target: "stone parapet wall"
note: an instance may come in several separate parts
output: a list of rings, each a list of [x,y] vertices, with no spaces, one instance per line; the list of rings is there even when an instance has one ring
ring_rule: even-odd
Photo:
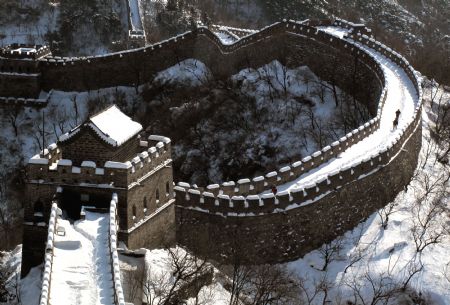
[[[42,277],[42,285],[39,305],[49,305],[50,303],[49,297],[50,293],[51,285],[51,278],[53,262],[54,238],[56,230],[58,206],[56,201],[52,203],[50,217],[48,223],[48,233],[46,246],[45,251],[44,269]]]
[[[9,107],[22,106],[38,108],[45,108],[48,104],[51,93],[44,99],[34,98],[8,97],[4,97],[0,96],[0,108],[3,107]]]
[[[388,165],[392,157],[399,153],[405,142],[415,131],[420,123],[421,117],[420,113],[421,108],[416,109],[414,121],[403,131],[402,135],[389,145],[389,148],[372,156],[369,156],[360,163],[329,174],[318,181],[313,181],[306,187],[278,193],[275,195],[271,194],[263,195],[233,196],[222,194],[216,195],[210,192],[201,192],[195,189],[188,189],[178,186],[174,188],[176,195],[178,206],[199,211],[225,216],[250,216],[263,215],[273,213],[282,213],[292,209],[308,205],[318,200],[323,196],[328,194],[355,180],[363,178],[370,173]],[[240,184],[240,188],[244,187]]]
[[[117,248],[118,241],[117,232],[117,210],[118,198],[117,194],[113,194],[112,199],[110,203],[109,216],[109,250],[111,261],[111,270],[113,285],[115,305],[126,305],[125,301],[123,289],[122,284],[120,268],[120,263]]]
[[[0,72],[0,96],[7,97],[12,97],[29,99],[32,98],[36,99],[39,95],[40,91],[40,74],[13,73],[7,72]]]
[[[417,118],[401,139],[394,144],[389,151],[381,153],[377,158],[366,161],[355,167],[330,176],[324,181],[296,192],[292,192],[264,198],[235,198],[231,200],[220,198],[216,200],[176,188],[176,202],[177,242],[200,255],[222,262],[231,262],[241,253],[238,259],[245,263],[275,263],[289,261],[302,256],[351,229],[394,198],[409,182],[414,172],[421,145],[421,128],[420,111]],[[202,208],[195,203],[196,199],[201,202]],[[188,206],[194,202],[194,208]]]
[[[48,46],[38,45],[31,45],[14,43],[12,44],[0,49],[0,57],[19,59],[37,59],[44,56],[51,54],[51,50]],[[21,48],[34,49],[34,51],[23,51],[17,50]]]
[[[271,212],[288,208],[292,202],[307,202],[318,196],[334,189],[340,185],[372,171],[385,163],[392,155],[396,154],[398,149],[411,134],[421,117],[422,91],[418,74],[404,57],[370,37],[359,34],[352,34],[348,37],[357,43],[344,41],[345,45],[354,46],[363,51],[359,44],[365,45],[374,49],[390,59],[404,70],[413,83],[417,93],[418,103],[410,123],[407,128],[401,131],[401,136],[384,151],[374,156],[370,156],[360,164],[347,168],[321,179],[321,181],[313,182],[306,188],[293,191],[289,193],[280,193],[275,196],[271,194],[264,196],[253,196],[274,185],[281,185],[294,179],[311,169],[328,161],[344,150],[370,134],[378,128],[387,92],[383,91],[377,110],[377,117],[331,145],[303,159],[277,171],[266,174],[265,177],[258,177],[251,179],[242,179],[236,182],[226,183],[221,187],[217,185],[211,185],[203,189],[189,189],[189,185],[185,183],[179,183],[175,191],[181,193],[186,192],[185,196],[180,193],[181,200],[180,205],[185,204],[190,207],[221,214],[241,214],[258,215],[262,213]],[[373,128],[364,130],[369,127],[372,122]]]
[[[156,141],[155,146],[149,146],[147,141],[141,141],[140,148],[142,152],[136,155],[130,160],[126,162],[111,162],[107,161],[103,167],[98,167],[95,163],[90,160],[83,161],[80,166],[74,166],[72,160],[62,159],[62,153],[59,147],[55,144],[51,144],[41,155],[37,155],[30,159],[27,168],[27,178],[30,182],[39,183],[66,184],[76,184],[80,186],[96,186],[102,188],[130,188],[135,187],[144,176],[171,161],[171,146],[170,139],[164,137],[164,142]]]

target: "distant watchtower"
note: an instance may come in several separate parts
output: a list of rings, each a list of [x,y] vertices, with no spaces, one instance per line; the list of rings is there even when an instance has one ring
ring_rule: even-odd
[[[33,98],[38,98],[40,91],[40,81],[41,73],[39,67],[39,63],[38,59],[52,54],[48,46],[36,45],[12,44],[0,49],[0,97]]]
[[[173,180],[170,139],[153,135],[146,135],[139,123],[133,121],[114,105],[91,117],[87,121],[60,137],[57,144],[53,144],[39,154],[31,158],[27,166],[27,186],[24,221],[22,276],[26,275],[32,267],[43,262],[49,215],[52,201],[57,200],[64,216],[75,221],[79,219],[83,207],[108,208],[112,194],[118,193],[119,242],[131,249],[144,247],[152,248],[174,242],[174,219]]]

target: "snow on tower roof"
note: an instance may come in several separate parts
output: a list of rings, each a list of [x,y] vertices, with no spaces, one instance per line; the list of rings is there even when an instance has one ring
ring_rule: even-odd
[[[116,105],[112,105],[112,106],[97,114],[89,118],[89,121],[79,126],[67,133],[60,136],[59,141],[63,141],[67,140],[77,133],[82,125],[90,126],[103,140],[113,146],[120,146],[143,129],[141,124],[134,121],[122,112],[120,110]]]

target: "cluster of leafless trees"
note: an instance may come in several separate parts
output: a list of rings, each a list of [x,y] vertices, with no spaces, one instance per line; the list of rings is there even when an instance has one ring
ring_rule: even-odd
[[[20,283],[20,276],[7,260],[8,260],[7,255],[0,251],[0,304],[21,304]]]
[[[428,296],[425,292],[415,289],[413,283],[425,269],[426,265],[423,258],[425,252],[432,251],[432,247],[440,244],[450,236],[450,231],[447,227],[449,212],[448,207],[450,171],[446,158],[449,143],[446,128],[448,127],[446,102],[444,98],[434,99],[429,115],[433,120],[431,127],[431,137],[425,136],[418,168],[409,185],[398,199],[388,204],[377,212],[380,223],[380,232],[371,241],[363,240],[366,227],[360,226],[351,243],[352,251],[346,251],[348,239],[339,238],[318,248],[319,263],[312,267],[317,270],[313,275],[304,274],[300,276],[279,265],[251,266],[240,264],[238,259],[233,265],[217,266],[222,272],[215,271],[211,281],[202,282],[204,288],[197,286],[196,293],[190,295],[196,300],[195,304],[213,304],[213,291],[207,294],[209,298],[202,297],[209,284],[218,281],[229,293],[228,305],[249,304],[372,304],[391,304],[402,300],[408,304],[426,304]],[[407,240],[394,245],[381,254],[387,257],[388,263],[381,268],[369,265],[379,240],[390,225],[392,216],[401,211],[409,215],[405,222],[409,227]],[[153,298],[168,300],[173,292],[173,283],[181,283],[177,278],[179,271],[169,274],[171,280],[155,279],[150,283],[140,285],[150,287],[147,291],[158,291],[158,287],[164,287],[159,293],[162,297]],[[347,261],[340,280],[336,280],[330,268],[333,264],[342,261]],[[450,261],[442,273],[443,280],[450,282]],[[172,260],[182,263],[187,259],[175,259],[176,255],[171,253]],[[361,269],[361,264],[365,261],[369,262],[365,269]],[[409,247],[410,251],[399,253],[404,247]],[[399,206],[399,200],[403,200],[406,205]],[[185,270],[177,266],[172,270]],[[190,279],[197,277],[190,273]],[[172,285],[167,285],[163,283],[169,281]],[[197,270],[190,266],[188,270]],[[178,297],[183,294],[175,293]],[[432,96],[439,96],[433,92]]]

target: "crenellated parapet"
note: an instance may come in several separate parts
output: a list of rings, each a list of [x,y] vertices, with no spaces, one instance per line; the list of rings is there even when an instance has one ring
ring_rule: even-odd
[[[51,50],[48,46],[40,45],[33,45],[13,43],[2,48],[0,48],[0,57],[15,59],[32,59],[34,60],[51,54]]]
[[[150,173],[157,170],[161,167],[171,163],[171,142],[169,138],[152,135],[148,137],[148,141],[140,141],[141,152],[131,159],[125,162],[108,161],[104,163],[103,167],[98,167],[95,162],[88,160],[81,162],[81,166],[75,166],[72,160],[62,159],[62,152],[57,144],[52,144],[40,154],[36,155],[29,160],[27,168],[27,178],[31,183],[42,184],[48,183],[62,185],[71,184],[88,187],[113,188],[118,188],[129,189],[137,186],[142,179]]]
[[[368,156],[365,161],[322,178],[318,181],[311,183],[308,187],[274,195],[257,195],[274,186],[278,186],[289,182],[336,157],[342,152],[373,133],[380,127],[380,121],[387,94],[387,87],[384,88],[379,99],[376,117],[343,137],[313,154],[280,169],[252,179],[246,178],[235,181],[225,182],[221,185],[215,184],[202,188],[192,188],[186,183],[179,183],[175,190],[179,194],[180,204],[191,208],[198,208],[206,212],[217,213],[224,215],[230,214],[259,215],[260,213],[282,211],[310,202],[316,198],[364,175],[386,165],[392,156],[396,154],[398,150],[415,129],[420,121],[421,115],[422,91],[420,77],[414,69],[403,56],[369,36],[359,33],[347,35],[348,40],[342,40],[343,47],[352,51],[356,49],[367,54],[378,64],[380,60],[372,57],[363,48],[368,47],[377,51],[402,68],[414,85],[417,96],[418,104],[407,128],[401,131],[401,135],[384,150],[372,156]],[[379,63],[377,73],[384,86],[385,76]],[[334,24],[348,28],[352,25],[337,20]],[[317,30],[314,34],[323,37],[333,36]],[[295,28],[294,24],[286,24],[287,27]]]
[[[310,204],[354,181],[361,179],[389,165],[390,161],[402,150],[405,143],[420,126],[421,118],[421,106],[415,109],[414,117],[410,125],[402,131],[401,135],[391,142],[385,150],[377,152],[358,163],[342,168],[337,171],[329,173],[315,181],[311,181],[307,186],[277,193],[259,194],[265,189],[261,183],[259,189],[255,189],[255,194],[246,196],[229,194],[225,192],[217,193],[213,188],[203,191],[196,189],[183,187],[179,185],[174,188],[176,195],[176,202],[178,206],[192,210],[224,216],[248,217],[265,215],[273,213],[281,213]],[[248,191],[253,186],[248,179],[237,184],[239,191]],[[269,181],[275,183],[279,176],[274,174]],[[293,172],[289,172],[289,176],[293,177]],[[181,185],[188,186],[182,182]]]
[[[45,251],[44,268],[42,276],[42,285],[40,297],[39,305],[46,305],[50,304],[51,277],[53,266],[53,262],[54,240],[57,228],[58,210],[58,205],[56,201],[52,203],[49,221],[48,222],[48,232]]]
[[[120,264],[117,248],[118,244],[118,236],[117,214],[118,196],[114,193],[111,200],[110,204],[109,215],[109,250],[111,265],[111,271],[113,283],[115,304],[120,305],[125,305],[125,301],[122,283],[121,277]]]

